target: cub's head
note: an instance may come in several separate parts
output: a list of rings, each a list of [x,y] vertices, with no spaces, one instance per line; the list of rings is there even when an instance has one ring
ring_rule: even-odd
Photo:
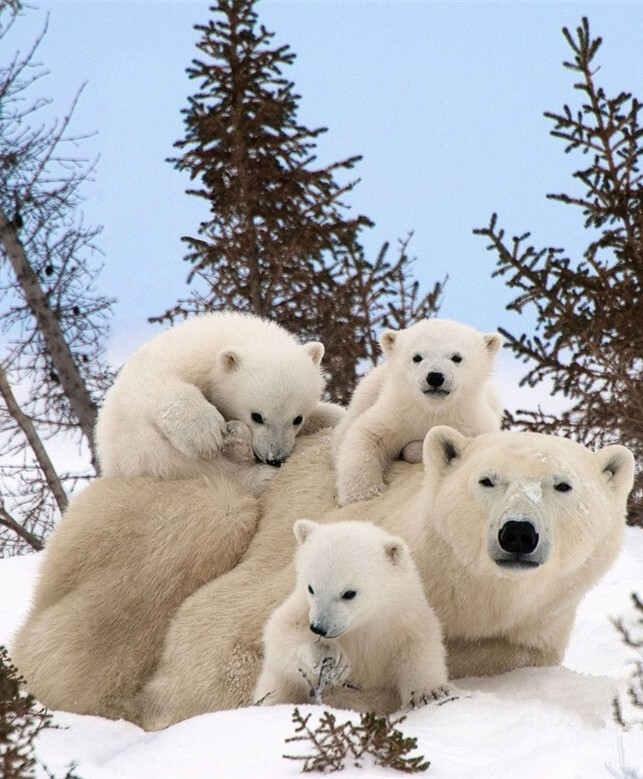
[[[448,320],[425,319],[401,331],[387,330],[380,337],[380,344],[387,363],[394,367],[395,379],[412,387],[414,392],[421,392],[430,404],[445,404],[453,402],[462,394],[470,393],[486,382],[493,369],[495,355],[501,345],[501,336],[497,333],[481,333],[466,325]]]
[[[305,593],[309,603],[309,624],[312,632],[327,639],[337,638],[347,632],[368,624],[388,620],[387,606],[390,602],[398,609],[409,584],[409,578],[415,571],[409,550],[402,539],[389,534],[371,523],[356,520],[321,524],[302,518],[294,524],[293,531],[299,544],[295,558],[298,588]]]
[[[476,574],[513,577],[565,575],[590,561],[597,578],[611,564],[621,545],[625,518],[627,497],[633,483],[634,459],[628,449],[619,445],[608,446],[594,453],[577,443],[561,437],[533,433],[509,432],[488,433],[469,439],[449,427],[439,426],[430,430],[424,441],[423,454],[425,472],[422,499],[427,518],[450,547],[455,557],[470,571]]]
[[[321,399],[324,383],[320,367],[325,348],[318,342],[310,342],[304,345],[282,343],[275,346],[265,343],[258,345],[251,344],[226,348],[219,353],[211,377],[210,399],[227,420],[237,419],[248,425],[251,431],[254,452],[258,459],[271,465],[280,466],[292,451],[296,437],[310,413]]]

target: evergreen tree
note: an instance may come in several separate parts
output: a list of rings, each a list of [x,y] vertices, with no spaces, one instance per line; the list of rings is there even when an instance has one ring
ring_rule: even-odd
[[[577,195],[557,194],[548,196],[559,202],[581,208],[590,237],[582,259],[571,259],[559,248],[536,249],[527,243],[529,233],[507,241],[494,213],[488,227],[474,231],[491,239],[489,248],[498,254],[497,275],[519,294],[508,308],[519,313],[531,306],[538,316],[535,337],[502,331],[514,353],[531,367],[521,383],[534,386],[544,379],[551,379],[554,393],[569,398],[571,408],[561,415],[521,410],[511,422],[530,429],[569,435],[591,447],[618,442],[630,447],[640,464],[643,460],[643,179],[639,168],[643,151],[643,127],[639,125],[640,102],[627,92],[610,99],[595,81],[595,58],[602,40],[591,36],[586,17],[574,36],[566,28],[562,31],[573,53],[572,61],[563,63],[579,79],[573,87],[582,94],[582,105],[576,112],[566,105],[561,113],[544,114],[555,123],[551,134],[566,141],[566,152],[580,151],[592,161],[574,174],[586,191]],[[643,522],[643,473],[639,464],[631,504],[632,521]]]
[[[183,237],[190,249],[186,259],[192,265],[187,282],[201,281],[188,298],[152,321],[169,321],[204,311],[232,308],[275,320],[304,339],[317,338],[327,345],[330,398],[346,402],[353,387],[360,360],[372,359],[366,350],[374,313],[364,308],[366,298],[359,286],[377,266],[390,275],[380,279],[382,290],[394,288],[411,263],[404,252],[397,263],[367,263],[359,238],[360,231],[371,222],[364,216],[347,218],[341,198],[355,186],[355,180],[341,186],[335,178],[352,170],[360,157],[354,156],[322,168],[315,166],[316,141],[326,128],[310,130],[297,121],[298,95],[282,72],[296,57],[287,46],[273,46],[273,35],[258,23],[254,0],[220,0],[211,10],[216,18],[194,28],[203,35],[197,45],[201,55],[188,70],[189,77],[201,86],[184,111],[186,136],[174,145],[183,153],[171,161],[199,184],[187,192],[209,202],[210,218],[201,224],[196,237]]]

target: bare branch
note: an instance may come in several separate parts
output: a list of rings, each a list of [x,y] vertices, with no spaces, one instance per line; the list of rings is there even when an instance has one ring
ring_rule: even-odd
[[[23,432],[41,468],[49,488],[56,501],[58,508],[61,513],[66,509],[68,500],[60,480],[30,417],[23,412],[15,398],[3,367],[0,364],[0,393],[7,407],[8,412]]]
[[[43,541],[37,536],[28,531],[7,512],[4,502],[0,496],[0,524],[12,531],[26,542],[36,551],[41,551],[44,547]]]

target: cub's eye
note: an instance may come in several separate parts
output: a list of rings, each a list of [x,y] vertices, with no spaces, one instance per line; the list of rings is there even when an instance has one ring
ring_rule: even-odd
[[[312,595],[314,595],[314,591],[311,585],[308,585],[308,592]]]
[[[252,422],[253,421],[258,424],[263,424],[264,420],[261,414],[257,412],[253,412],[251,415]]]
[[[459,353],[455,353],[451,358],[452,362],[457,363],[461,363],[463,359],[462,357]]]
[[[572,488],[570,484],[566,482],[560,482],[556,484],[555,483],[554,488],[555,490],[561,492],[567,492],[572,490]]]
[[[293,421],[293,425],[297,426],[301,425],[303,421],[303,417],[300,415],[298,415]]]
[[[357,594],[355,590],[347,590],[341,595],[342,599],[347,600],[351,600],[355,598]]]
[[[413,362],[418,363],[422,361],[422,356],[418,354],[417,354],[413,356]]]
[[[480,479],[478,483],[483,486],[489,488],[494,487],[494,484],[492,480],[488,477],[483,477],[485,478]]]

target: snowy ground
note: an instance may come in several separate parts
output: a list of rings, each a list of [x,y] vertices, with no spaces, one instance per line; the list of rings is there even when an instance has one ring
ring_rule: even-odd
[[[637,652],[625,647],[610,618],[633,615],[630,594],[635,591],[643,598],[643,530],[628,528],[625,549],[614,567],[582,603],[563,668],[522,669],[501,677],[465,680],[459,699],[412,712],[399,728],[419,741],[416,752],[432,762],[425,776],[437,779],[445,777],[501,777],[568,778],[617,777],[643,779],[643,727],[625,732],[612,720],[611,701],[615,689],[624,690]],[[302,764],[282,758],[283,753],[302,754],[307,747],[284,742],[294,732],[290,705],[211,713],[194,718],[160,732],[146,733],[130,723],[56,712],[53,720],[60,728],[43,732],[38,741],[37,757],[57,776],[63,776],[71,762],[78,764],[75,773],[84,779],[149,777],[154,779],[259,777],[263,778],[300,776]],[[38,555],[0,560],[0,643],[7,644],[26,611],[38,563]],[[348,766],[341,775],[359,777],[402,776],[391,769],[367,765],[360,769]],[[337,711],[337,719],[359,721],[358,715]],[[316,717],[323,709],[304,707]]]

